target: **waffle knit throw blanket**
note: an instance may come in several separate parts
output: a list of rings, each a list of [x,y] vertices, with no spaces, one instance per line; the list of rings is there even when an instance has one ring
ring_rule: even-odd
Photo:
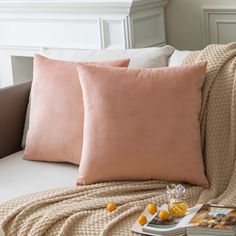
[[[129,230],[140,213],[150,201],[160,205],[165,202],[165,197],[166,185],[171,183],[156,181],[133,182],[121,182],[103,183],[67,189],[59,189],[27,195],[7,202],[0,206],[0,223],[2,230],[8,236],[36,236],[45,235],[47,236],[58,235],[62,236],[85,235],[91,236],[96,235],[136,235]],[[235,80],[236,58],[236,43],[226,45],[211,45],[201,51],[194,52],[186,59],[185,63],[192,63],[204,60],[208,60],[208,68],[206,81],[203,90],[202,110],[200,114],[202,145],[207,176],[210,182],[210,189],[203,189],[202,187],[186,185],[187,191],[187,199],[190,205],[194,204],[199,200],[211,203],[217,203],[229,205],[236,205],[236,171],[235,162],[236,154],[235,149],[236,139],[236,84]],[[118,209],[112,213],[108,213],[105,208],[108,202],[114,202],[119,205]],[[187,168],[185,173],[188,174]]]

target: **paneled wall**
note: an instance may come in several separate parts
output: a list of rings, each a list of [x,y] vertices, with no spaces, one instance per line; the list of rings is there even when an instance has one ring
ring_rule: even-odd
[[[211,43],[225,43],[233,41],[236,41],[236,0],[170,0],[166,8],[166,22],[167,38],[168,44],[172,45],[179,49],[197,50],[203,48],[206,44]]]
[[[169,0],[64,0],[57,1],[53,0],[45,0],[41,1],[31,0],[0,0],[0,30],[1,34],[0,39],[0,87],[2,87],[32,79],[32,56],[39,51],[41,47],[60,48],[95,49],[121,49],[136,48],[156,46],[162,46],[166,44],[166,39],[164,9]]]

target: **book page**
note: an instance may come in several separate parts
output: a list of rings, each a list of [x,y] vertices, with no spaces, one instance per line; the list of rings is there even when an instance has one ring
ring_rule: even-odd
[[[227,230],[231,230],[229,231],[235,230],[236,226],[236,208],[227,207],[219,206],[204,205],[194,217],[193,217],[188,226],[191,227],[199,227],[208,229]]]

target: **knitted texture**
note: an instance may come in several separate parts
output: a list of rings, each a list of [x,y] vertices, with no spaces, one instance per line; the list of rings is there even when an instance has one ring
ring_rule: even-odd
[[[129,230],[137,218],[137,217],[148,203],[152,202],[160,205],[166,202],[166,198],[165,193],[168,182],[160,181],[125,181],[121,182],[113,182],[82,186],[77,188],[57,189],[32,194],[8,201],[0,205],[0,226],[7,236],[39,236],[43,235],[50,236],[58,235],[62,236],[85,235],[91,236],[96,235],[136,235]],[[236,205],[236,192],[235,141],[236,90],[235,76],[236,60],[236,43],[227,45],[211,45],[201,51],[194,52],[186,59],[185,63],[193,63],[205,60],[209,61],[208,62],[207,76],[202,93],[202,108],[200,116],[202,146],[207,176],[210,183],[210,188],[206,189],[196,186],[184,185],[187,189],[187,200],[191,206],[199,200],[206,202],[232,205]],[[104,209],[109,202],[114,202],[118,204],[118,209],[110,214]]]

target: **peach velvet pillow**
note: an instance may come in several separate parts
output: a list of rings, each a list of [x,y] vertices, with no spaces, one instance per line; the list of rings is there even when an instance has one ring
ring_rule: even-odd
[[[83,101],[81,88],[76,66],[76,62],[68,62],[53,60],[47,58],[39,55],[36,55],[34,59],[34,77],[31,92],[31,106],[29,128],[26,141],[26,146],[24,154],[24,158],[28,160],[38,160],[56,162],[70,162],[75,164],[79,164],[82,150],[83,124]],[[120,60],[118,61],[114,61],[99,63],[104,65],[126,67],[128,66],[130,60]]]
[[[84,103],[84,127],[83,148],[77,184],[89,184],[106,181],[139,180],[148,180],[152,179],[187,182],[195,185],[209,186],[205,175],[200,143],[200,132],[199,115],[201,107],[201,90],[204,81],[207,63],[203,62],[196,64],[173,68],[141,69],[112,68],[101,66],[78,64],[77,66],[82,88]]]

